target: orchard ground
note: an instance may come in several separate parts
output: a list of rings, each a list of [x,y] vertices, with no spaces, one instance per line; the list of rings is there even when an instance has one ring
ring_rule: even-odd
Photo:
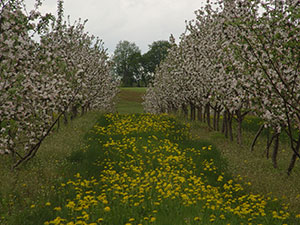
[[[5,164],[5,159],[1,159],[0,170],[0,224],[43,224],[41,221],[51,224],[75,224],[74,220],[81,221],[91,221],[86,224],[159,224],[169,224],[171,218],[174,224],[275,224],[295,224],[300,223],[295,217],[300,213],[300,205],[299,164],[295,169],[293,174],[288,177],[285,173],[290,151],[284,142],[281,146],[279,169],[273,169],[271,162],[262,157],[265,139],[261,138],[254,153],[250,153],[249,146],[256,130],[255,118],[247,118],[248,129],[245,129],[243,146],[239,146],[225,139],[221,133],[210,131],[204,123],[193,122],[189,128],[184,125],[185,120],[167,116],[155,117],[148,115],[127,115],[127,113],[142,113],[141,98],[146,89],[130,88],[122,88],[118,98],[117,110],[121,115],[100,116],[100,112],[91,112],[57,131],[45,141],[35,158],[17,171],[11,171]],[[147,124],[159,124],[158,121],[163,124],[155,129],[146,130]],[[138,125],[146,129],[138,132],[134,129]],[[192,134],[191,141],[187,132],[190,128]],[[227,208],[222,206],[222,201],[227,202]],[[94,159],[99,159],[95,165],[91,163]],[[139,167],[144,164],[149,163],[149,167]],[[178,149],[175,151],[168,151],[168,149]],[[172,179],[172,187],[168,185]],[[138,149],[133,154],[132,149]],[[135,157],[141,161],[134,161]],[[122,180],[126,175],[128,179]]]

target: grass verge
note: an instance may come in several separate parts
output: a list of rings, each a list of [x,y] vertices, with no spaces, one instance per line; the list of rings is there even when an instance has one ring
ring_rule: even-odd
[[[266,132],[260,136],[253,152],[250,151],[250,147],[255,135],[255,133],[259,128],[259,121],[256,117],[250,116],[244,120],[243,139],[243,144],[239,145],[225,138],[221,132],[212,130],[208,128],[207,124],[196,121],[191,122],[191,131],[194,137],[198,139],[205,140],[214,144],[220,151],[222,155],[228,162],[228,168],[234,177],[241,176],[251,182],[250,190],[256,192],[282,199],[285,203],[289,205],[291,211],[300,214],[300,170],[299,159],[297,162],[293,172],[289,177],[287,174],[287,170],[292,154],[287,138],[284,135],[280,140],[280,146],[278,154],[278,168],[273,168],[271,158],[267,159],[266,154],[266,140],[267,142]],[[271,146],[270,151],[270,156],[273,150]],[[234,128],[234,137],[236,137],[236,133]],[[181,117],[182,122],[186,120]]]
[[[19,215],[25,212],[30,213],[29,209],[34,208],[42,202],[47,201],[51,195],[56,194],[55,185],[60,182],[71,173],[73,177],[73,173],[66,169],[70,166],[68,163],[67,158],[71,153],[73,151],[80,148],[84,136],[93,126],[99,117],[100,112],[93,111],[95,112],[89,112],[83,116],[75,119],[66,126],[62,125],[60,129],[56,131],[43,142],[35,158],[30,161],[17,170],[11,172],[10,165],[10,158],[0,157],[0,225],[18,225],[23,223],[21,218],[18,222]]]

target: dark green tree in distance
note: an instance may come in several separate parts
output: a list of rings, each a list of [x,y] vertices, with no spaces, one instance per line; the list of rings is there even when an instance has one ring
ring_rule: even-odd
[[[168,49],[172,46],[170,42],[165,40],[160,40],[158,41],[154,41],[150,46],[149,44],[149,48],[148,52],[143,55],[142,61],[143,69],[144,69],[143,73],[142,80],[145,85],[147,87],[152,78],[156,68],[160,63],[161,61],[165,59],[168,53]]]
[[[139,76],[139,72],[141,69],[141,51],[137,45],[135,43],[131,42],[124,40],[126,41],[120,41],[117,45],[113,55],[112,60],[114,64],[114,72],[117,76],[121,78],[122,84],[122,86],[132,86],[136,85],[137,81],[137,77]]]
[[[153,77],[156,68],[160,63],[161,61],[165,59],[168,53],[168,49],[171,47],[171,43],[164,40],[154,41],[149,47],[149,51],[142,55],[139,47],[135,43],[127,41],[120,41],[117,45],[113,55],[112,60],[114,65],[113,70],[114,74],[122,80],[122,86],[147,86]]]

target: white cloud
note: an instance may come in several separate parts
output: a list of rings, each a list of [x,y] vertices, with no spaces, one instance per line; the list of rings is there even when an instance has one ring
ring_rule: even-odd
[[[126,40],[136,43],[144,53],[148,50],[148,45],[157,40],[168,40],[171,33],[177,38],[185,31],[185,20],[189,20],[194,19],[194,11],[200,8],[205,0],[118,0],[65,0],[64,7],[66,16],[71,15],[71,21],[78,20],[79,17],[83,20],[88,19],[86,26],[88,32],[97,36],[103,40],[106,48],[108,48],[109,52],[113,52],[117,43],[121,40]],[[45,0],[41,9],[42,12],[47,12],[56,13],[56,0]],[[24,0],[29,8],[33,6],[34,0]]]

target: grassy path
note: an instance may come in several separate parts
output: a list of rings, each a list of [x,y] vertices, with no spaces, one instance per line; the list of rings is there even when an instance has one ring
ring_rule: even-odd
[[[193,138],[190,133],[191,127],[175,118],[165,115],[129,114],[135,112],[143,112],[141,104],[144,89],[134,89],[122,88],[119,97],[117,108],[118,114],[99,115],[93,113],[74,121],[72,126],[66,127],[48,139],[41,151],[41,155],[21,171],[10,177],[9,172],[5,177],[0,173],[1,178],[9,180],[5,188],[0,187],[0,220],[0,224],[11,225],[17,225],[62,224],[67,225],[82,224],[95,225],[99,224],[114,225],[129,225],[148,224],[171,225],[192,224],[241,225],[268,224],[266,225],[300,224],[300,220],[295,215],[291,214],[288,206],[270,195],[265,195],[255,192],[248,180],[244,180],[239,176],[232,176],[228,165],[217,148],[201,138]],[[197,134],[208,140],[209,136],[204,126],[202,132]],[[67,133],[69,141],[62,139]],[[14,190],[8,190],[15,183]],[[193,124],[192,131],[196,132]],[[56,148],[50,147],[55,143]]]
[[[72,153],[68,160],[72,165],[71,170],[76,172],[72,178],[66,179],[56,186],[56,194],[41,206],[32,211],[32,216],[23,218],[27,225],[36,224],[47,221],[43,224],[85,224],[94,225],[98,224],[117,225],[157,224],[161,225],[206,224],[267,224],[272,225],[281,224],[295,224],[296,220],[288,211],[288,207],[275,199],[248,191],[248,183],[238,179],[233,179],[227,171],[226,162],[220,157],[220,153],[208,143],[191,139],[189,132],[189,125],[183,124],[175,119],[166,115],[133,114],[127,115],[109,114],[101,117],[91,131],[85,137],[86,145],[81,149]]]
[[[121,113],[143,113],[143,108],[141,103],[143,102],[142,96],[144,95],[146,89],[144,88],[121,88],[117,100],[117,112]]]

